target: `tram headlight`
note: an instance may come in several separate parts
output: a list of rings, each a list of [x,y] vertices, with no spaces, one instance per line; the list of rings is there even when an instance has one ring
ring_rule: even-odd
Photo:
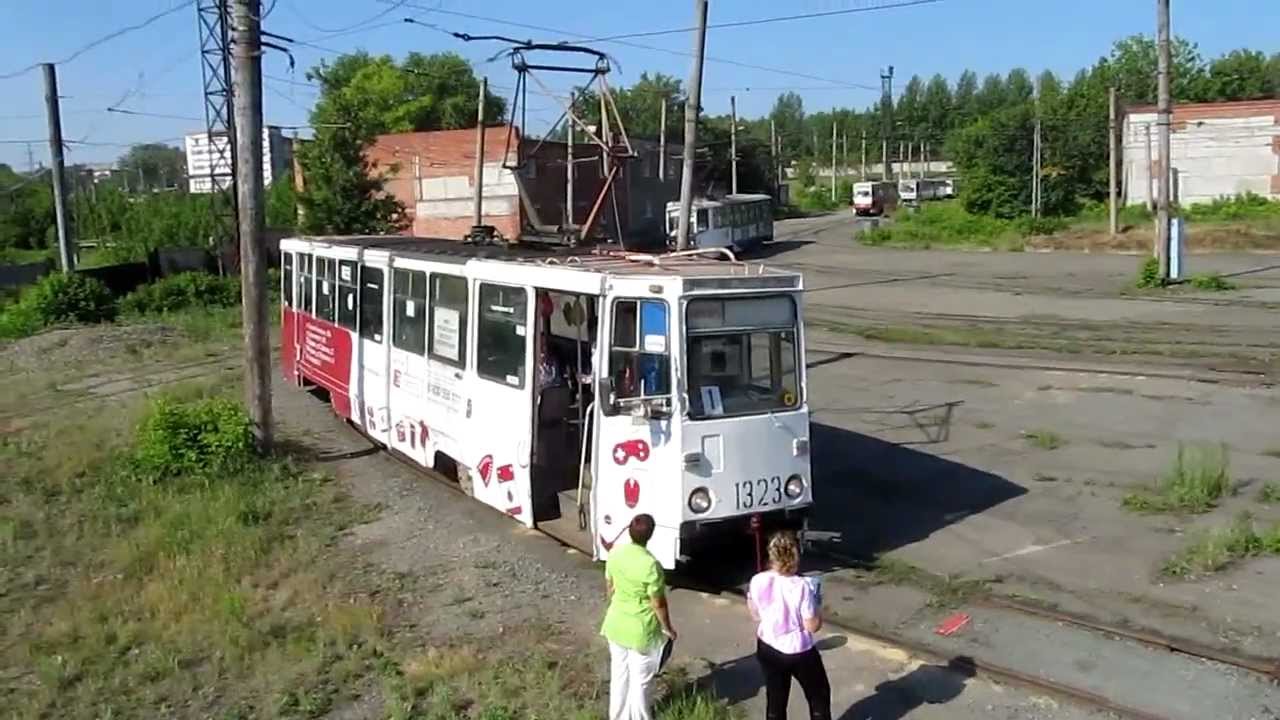
[[[688,501],[688,506],[691,511],[696,514],[703,514],[709,511],[712,504],[712,500],[709,491],[705,488],[700,487],[694,490],[690,495]]]
[[[800,498],[803,494],[805,489],[805,480],[800,474],[793,474],[787,480],[784,488],[786,496],[792,500]]]

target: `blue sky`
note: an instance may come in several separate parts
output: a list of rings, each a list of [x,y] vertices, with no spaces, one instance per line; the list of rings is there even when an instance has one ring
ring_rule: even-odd
[[[1067,76],[1106,53],[1112,42],[1129,34],[1154,31],[1154,3],[1150,0],[942,0],[934,4],[708,32],[707,56],[877,88],[879,67],[894,64],[899,89],[912,74],[942,73],[953,80],[965,67],[983,73],[1023,66],[1034,72],[1047,68]],[[693,23],[691,0],[415,0],[374,22],[364,23],[389,7],[378,0],[279,0],[266,23],[267,30],[338,51],[365,49],[399,56],[410,51],[456,51],[474,62],[501,94],[508,94],[515,76],[505,61],[485,62],[500,46],[490,43],[463,43],[443,33],[397,21],[411,15],[451,31],[550,40],[685,27]],[[194,118],[203,118],[195,9],[187,6],[145,28],[106,43],[59,68],[65,137],[103,144],[77,146],[67,159],[71,162],[101,162],[115,159],[131,142],[170,141],[203,127],[202,121],[115,115],[103,111],[129,93],[121,108]],[[58,60],[104,34],[184,3],[179,0],[2,0],[0,10],[0,75],[43,61]],[[780,90],[797,89],[809,111],[871,104],[877,92],[709,60],[704,77],[704,108],[713,113],[728,112],[729,94],[736,94],[741,115],[765,114]],[[1239,47],[1280,51],[1280,1],[1268,0],[1173,0],[1174,32],[1198,43],[1206,57]],[[692,35],[681,33],[633,40],[660,51],[610,43],[600,44],[618,61],[611,83],[629,85],[646,69],[687,78]],[[45,135],[41,75],[36,71],[0,81],[0,140],[39,139]],[[895,0],[710,0],[711,23],[882,5]],[[315,94],[311,88],[282,81],[291,77],[286,57],[274,52],[265,59],[267,122],[302,125]],[[428,11],[433,7],[563,30],[564,34],[536,31]],[[313,47],[294,47],[296,81],[304,81],[304,70],[333,53]],[[530,97],[532,130],[559,115],[550,99]],[[0,161],[25,170],[28,160],[26,145],[0,143]],[[48,161],[47,143],[32,145],[35,162]],[[547,76],[556,90],[567,87],[568,80]],[[355,33],[333,33],[359,24]]]

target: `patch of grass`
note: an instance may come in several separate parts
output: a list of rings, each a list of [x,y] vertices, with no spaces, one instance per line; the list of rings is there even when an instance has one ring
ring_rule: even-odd
[[[1023,438],[1033,447],[1044,450],[1055,450],[1065,445],[1066,441],[1062,436],[1052,430],[1042,429],[1024,431]]]
[[[1073,389],[1077,392],[1084,393],[1105,394],[1132,395],[1136,394],[1133,389],[1115,386],[1081,386]]]
[[[536,637],[533,628],[481,643],[429,648],[398,662],[388,662],[384,669],[384,694],[387,699],[387,717],[391,720],[452,720],[459,717],[475,720],[522,720],[526,718],[550,718],[572,720],[599,718],[608,689],[598,668],[608,664],[598,649],[586,654],[575,648],[554,648],[559,640],[555,632],[542,630]],[[655,695],[655,716],[664,720],[728,720],[734,716],[725,704],[694,684],[677,668],[671,668],[659,677]],[[501,651],[495,648],[535,648],[531,650]]]
[[[1161,569],[1163,574],[1173,577],[1190,577],[1207,575],[1224,569],[1249,557],[1280,554],[1280,524],[1261,531],[1256,526],[1251,516],[1246,513],[1239,516],[1230,526],[1200,533],[1185,547],[1164,563]]]
[[[968,213],[957,200],[925,204],[914,212],[897,212],[892,223],[880,225],[865,232],[858,238],[863,245],[922,249],[941,247],[1019,250],[1023,247],[1023,238],[1031,229],[1015,221]]]
[[[1262,455],[1273,458],[1280,459],[1280,448],[1269,448],[1261,453]]]
[[[871,578],[878,584],[901,585],[915,587],[929,594],[928,607],[942,609],[949,609],[961,606],[982,595],[986,594],[988,589],[988,581],[984,579],[954,577],[932,573],[905,561],[887,556],[879,556],[871,567]]]
[[[1110,439],[1098,440],[1098,445],[1105,448],[1119,450],[1147,449],[1156,447],[1151,444],[1146,444],[1136,445],[1122,440]]]
[[[1187,283],[1198,290],[1216,292],[1237,290],[1238,286],[1228,280],[1217,273],[1206,273],[1189,276]]]
[[[1267,481],[1261,487],[1258,494],[1258,502],[1266,504],[1273,504],[1280,503],[1280,484],[1273,481]]]
[[[0,622],[6,642],[0,649],[0,674],[17,679],[4,694],[8,711],[16,717],[96,718],[173,716],[177,712],[205,717],[315,716],[327,711],[342,689],[368,673],[385,646],[382,607],[366,594],[351,591],[343,573],[351,564],[334,556],[332,538],[361,515],[331,482],[284,459],[253,460],[198,473],[180,463],[161,476],[137,472],[137,448],[129,429],[140,416],[162,433],[149,411],[113,407],[112,412],[83,412],[33,420],[25,431],[0,437],[0,461],[8,475],[0,490]],[[189,431],[178,428],[170,445],[214,453],[221,444],[184,443]],[[205,454],[203,467],[220,467]]]
[[[1128,494],[1123,500],[1124,507],[1138,512],[1181,512],[1202,513],[1216,507],[1221,498],[1236,491],[1230,475],[1228,450],[1225,444],[1184,446],[1180,444],[1173,465],[1158,481],[1152,491]]]
[[[1201,203],[1189,206],[1181,212],[1191,222],[1215,221],[1220,222],[1233,222],[1255,220],[1280,219],[1280,201],[1271,200],[1255,193],[1250,192],[1241,195],[1220,197],[1208,203]]]
[[[995,428],[995,424],[988,421],[979,421],[974,424],[975,428],[982,430],[987,430]]]

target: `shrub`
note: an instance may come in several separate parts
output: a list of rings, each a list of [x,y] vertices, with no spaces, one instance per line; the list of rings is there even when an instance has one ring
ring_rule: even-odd
[[[135,315],[167,313],[190,308],[214,308],[234,306],[240,304],[240,284],[236,277],[222,277],[205,273],[189,272],[171,276],[143,286],[126,296],[121,302],[121,310],[127,314]]]
[[[1160,276],[1160,272],[1159,259],[1153,256],[1147,258],[1140,267],[1139,271],[1134,283],[1137,288],[1146,289],[1161,287],[1165,285]]]
[[[1190,206],[1184,209],[1182,214],[1188,221],[1241,221],[1266,218],[1280,218],[1280,202],[1250,192],[1242,195],[1220,197],[1210,202]]]
[[[76,322],[89,323],[113,320],[117,310],[115,300],[108,289],[97,279],[77,273],[68,274],[54,273],[44,277],[21,294],[16,302],[6,304],[0,312],[0,337],[7,338],[25,337],[51,325]]]
[[[1208,273],[1195,275],[1188,278],[1188,283],[1197,289],[1207,291],[1228,291],[1237,289],[1236,285],[1217,273]]]
[[[222,398],[208,398],[185,402],[164,395],[153,402],[138,429],[134,459],[137,469],[151,479],[216,472],[242,466],[254,456],[254,440],[251,421],[238,402]]]

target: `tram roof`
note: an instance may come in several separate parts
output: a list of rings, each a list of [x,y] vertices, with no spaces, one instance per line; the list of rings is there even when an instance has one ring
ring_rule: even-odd
[[[654,254],[621,251],[611,246],[580,247],[576,248],[556,247],[485,245],[467,244],[456,240],[397,236],[294,236],[281,241],[287,245],[290,241],[305,242],[336,247],[352,247],[389,252],[394,256],[457,264],[461,265],[473,260],[528,263],[553,268],[613,275],[672,275],[689,277],[742,278],[751,277],[794,278],[795,282],[786,284],[798,288],[802,286],[797,272],[770,267],[759,262],[729,261],[709,252],[704,255]]]

